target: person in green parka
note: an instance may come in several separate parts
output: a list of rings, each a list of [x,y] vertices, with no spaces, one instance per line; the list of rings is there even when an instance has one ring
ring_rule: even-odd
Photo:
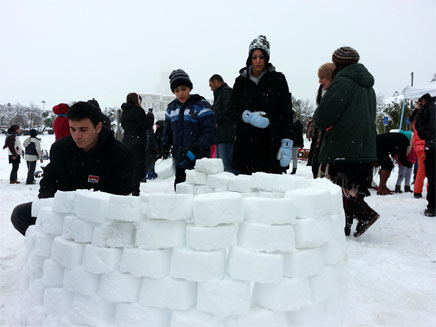
[[[313,119],[316,127],[325,132],[319,154],[319,161],[321,165],[321,173],[334,183],[342,187],[344,208],[346,221],[345,228],[345,235],[350,235],[353,219],[359,220],[353,237],[359,237],[379,218],[379,214],[369,207],[364,200],[364,192],[371,184],[374,163],[377,159],[376,152],[376,97],[373,89],[374,79],[363,64],[358,63],[360,57],[357,51],[350,47],[341,47],[333,53],[332,60],[335,65],[332,83],[323,97],[314,114]]]

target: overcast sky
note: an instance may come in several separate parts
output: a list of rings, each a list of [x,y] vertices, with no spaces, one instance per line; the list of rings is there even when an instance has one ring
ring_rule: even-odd
[[[218,1],[118,0],[34,0],[0,0],[0,104],[19,102],[26,105],[33,103],[42,107],[41,100],[46,101],[45,109],[61,102],[69,102],[96,98],[102,107],[121,106],[128,92],[170,94],[168,75],[173,69],[182,68],[189,74],[194,86],[193,92],[208,98],[213,97],[208,85],[208,78],[215,73],[221,74],[231,87],[240,69],[245,65],[249,43],[259,34],[266,35],[271,45],[271,63],[286,76],[290,90],[295,97],[313,102],[318,86],[317,70],[320,65],[331,60],[331,55],[336,48],[346,45],[354,47],[360,54],[361,61],[375,77],[375,89],[378,95],[390,96],[410,84],[410,72],[415,72],[415,85],[424,84],[430,81],[436,72],[436,1],[432,0],[298,1],[271,0],[267,1],[223,0]]]

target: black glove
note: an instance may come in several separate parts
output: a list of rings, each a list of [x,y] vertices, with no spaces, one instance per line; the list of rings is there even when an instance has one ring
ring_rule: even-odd
[[[162,159],[168,159],[168,158],[170,154],[170,150],[172,149],[168,148],[163,148],[162,150],[161,157],[162,155]]]
[[[180,157],[179,161],[177,165],[180,168],[185,168],[194,161],[196,157],[194,153],[190,150],[188,149],[181,154]]]

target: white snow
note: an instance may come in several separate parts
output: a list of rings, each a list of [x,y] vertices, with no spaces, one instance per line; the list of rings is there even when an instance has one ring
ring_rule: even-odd
[[[424,327],[436,325],[436,248],[435,244],[436,220],[422,215],[426,205],[425,199],[414,199],[411,193],[396,194],[389,196],[378,196],[371,190],[371,196],[365,199],[382,217],[360,238],[347,237],[345,243],[347,254],[346,276],[348,297],[344,298],[344,326],[362,327],[371,326]],[[22,184],[10,185],[8,179],[11,166],[7,163],[7,151],[0,151],[0,227],[2,234],[0,241],[0,326],[33,326],[41,322],[41,306],[33,306],[32,311],[23,316],[23,308],[28,309],[30,303],[42,303],[43,278],[33,280],[27,297],[23,300],[20,287],[23,277],[21,272],[25,253],[24,239],[10,224],[10,214],[17,204],[36,200],[38,192],[38,185],[24,185],[27,170],[23,161],[17,174]],[[168,305],[181,291],[168,292],[174,289],[174,283],[187,283],[191,288],[186,294],[185,306],[179,310],[189,309],[196,296],[195,283],[176,280],[164,278],[173,282],[153,291],[154,299],[146,299],[149,289],[143,287],[143,299],[139,298],[139,303]],[[106,309],[107,304],[76,296],[72,305],[75,315],[73,321],[85,322],[92,325],[93,316],[105,317],[114,312],[113,308]],[[285,325],[283,315],[255,307],[249,315],[228,322],[227,326],[275,326]],[[313,296],[321,300],[326,297],[333,282],[337,283],[339,274],[343,274],[343,266],[335,266],[316,279],[311,279],[311,287],[315,289]],[[123,295],[123,300],[132,300],[137,294],[121,294],[118,289],[137,289],[137,279],[130,277],[123,284],[118,273],[116,276],[105,276],[110,287],[100,290],[109,298]],[[65,305],[71,306],[70,292],[53,289],[46,298],[47,304],[54,305],[58,311],[52,313],[63,312]],[[141,192],[173,192],[173,179],[159,180],[141,185]],[[287,313],[289,320],[302,323],[322,314],[322,308],[311,307],[306,312]],[[80,259],[72,247],[64,245],[59,251],[58,263],[69,265]],[[36,264],[34,273],[41,273],[37,265],[46,263],[45,257],[30,253],[28,260],[35,259]],[[310,168],[300,163],[296,177],[311,177]],[[42,147],[47,150],[53,141],[54,136],[42,136]],[[131,316],[135,309],[126,307],[120,311],[120,315]],[[394,170],[388,183],[389,188],[393,188],[398,170]],[[156,311],[156,318],[149,316],[150,320],[165,321],[165,315]],[[55,275],[55,264],[47,261]],[[0,135],[0,143],[4,144],[4,135]]]

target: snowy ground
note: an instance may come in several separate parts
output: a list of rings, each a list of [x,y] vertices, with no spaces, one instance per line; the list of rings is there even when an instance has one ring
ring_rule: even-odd
[[[348,305],[345,309],[345,327],[376,327],[381,326],[412,327],[425,327],[436,326],[436,219],[422,216],[427,203],[425,199],[414,199],[412,193],[387,196],[378,196],[373,192],[367,201],[381,216],[378,222],[365,234],[358,239],[347,238],[348,268]],[[11,167],[7,161],[7,150],[1,150],[0,155],[0,229],[2,233],[0,240],[0,326],[14,327],[18,325],[16,317],[20,315],[19,298],[19,279],[23,246],[23,237],[15,231],[10,222],[10,214],[17,204],[37,199],[38,185],[24,185],[27,170],[24,160],[20,166],[19,179],[23,184],[9,185],[9,175]],[[141,185],[142,192],[165,191],[172,192],[172,180],[158,180]],[[300,164],[296,175],[311,177],[310,168]],[[54,136],[43,136],[41,148],[48,149],[54,140]],[[396,180],[397,171],[394,171],[387,185],[392,189]],[[4,144],[4,135],[0,135],[0,144]],[[27,137],[21,136],[21,142]]]

